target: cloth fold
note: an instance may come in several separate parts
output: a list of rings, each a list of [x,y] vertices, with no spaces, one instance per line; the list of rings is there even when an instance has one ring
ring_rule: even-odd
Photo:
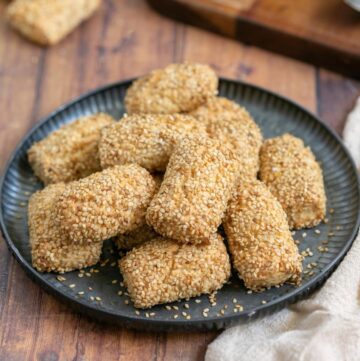
[[[209,345],[205,357],[205,361],[350,361],[360,361],[360,236],[359,234],[352,247],[341,264],[320,290],[311,297],[270,316],[246,324],[233,327],[225,331]],[[345,143],[353,157],[359,170],[360,168],[360,97],[353,111],[349,114],[343,134]]]

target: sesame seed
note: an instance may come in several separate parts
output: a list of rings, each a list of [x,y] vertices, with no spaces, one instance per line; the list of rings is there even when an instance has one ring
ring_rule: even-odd
[[[320,234],[321,232],[321,231],[317,229],[314,231],[316,234]]]
[[[124,302],[127,306],[129,304],[129,300],[125,300]]]
[[[201,300],[199,299],[195,299],[195,303],[200,304],[201,302]]]
[[[116,293],[120,296],[124,295],[123,294],[123,290],[122,292],[121,290]]]
[[[302,235],[303,238],[306,238],[307,234],[305,231]]]
[[[189,304],[185,303],[184,306],[184,308],[189,309],[189,307],[190,309]]]
[[[178,317],[178,314],[176,314],[172,317],[175,319],[179,318]]]
[[[166,310],[170,311],[171,310],[171,306],[167,305],[165,307]]]
[[[114,279],[113,281],[112,279],[112,284],[116,284],[117,282],[118,281]]]
[[[95,300],[94,296],[90,296],[90,300],[94,301]]]
[[[80,295],[84,295],[84,291],[79,291],[78,294]]]
[[[69,288],[75,288],[77,286],[75,284],[71,284],[70,283]]]
[[[62,276],[58,276],[56,277],[59,282],[67,281],[66,280],[66,278]]]
[[[101,297],[97,296],[94,298],[98,301],[101,301],[103,299]]]
[[[78,276],[80,278],[81,278],[85,275],[83,273],[79,273]]]
[[[268,302],[266,300],[262,300],[261,302],[262,304],[266,304]]]
[[[137,310],[135,310],[135,314],[138,315],[140,315],[140,312]]]
[[[187,315],[186,318],[188,320],[192,319],[191,318],[191,315]]]

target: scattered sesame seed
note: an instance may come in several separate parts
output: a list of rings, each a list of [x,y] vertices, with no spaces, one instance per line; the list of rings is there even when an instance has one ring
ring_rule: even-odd
[[[167,305],[165,307],[166,310],[170,311],[171,310],[171,306]]]
[[[79,278],[83,278],[84,274],[83,273],[79,273],[78,276]]]
[[[85,292],[83,291],[79,291],[78,294],[80,295],[84,295]]]
[[[305,231],[302,235],[303,239],[304,238],[308,235],[307,234]]]
[[[184,306],[184,308],[189,309],[190,308],[189,304],[185,303]]]
[[[75,288],[77,286],[75,284],[71,284],[70,283],[69,288]]]
[[[93,302],[95,300],[94,296],[90,296],[90,298]]]
[[[59,282],[67,281],[66,280],[66,278],[62,276],[58,276],[56,277]]]
[[[155,316],[157,314],[155,312],[151,312],[150,315],[151,316]]]
[[[127,306],[129,304],[129,300],[125,300],[124,302]]]
[[[121,290],[116,293],[120,296],[124,295],[123,294],[123,290],[122,292]]]
[[[187,315],[187,313],[186,312],[182,312],[182,314],[185,318]]]
[[[175,319],[179,318],[178,317],[178,314],[176,314],[172,317]]]
[[[187,315],[186,318],[188,320],[192,319],[191,318],[191,315]]]
[[[330,214],[333,214],[334,213],[334,209],[332,208],[330,208],[329,211]]]
[[[97,296],[94,298],[98,301],[101,301],[103,299],[101,297]]]
[[[317,228],[314,232],[317,234],[320,234],[322,232],[318,229]]]
[[[171,307],[175,310],[179,310],[179,307],[175,305],[174,305]]]
[[[140,312],[137,310],[135,310],[135,314],[138,315],[140,315]]]
[[[201,300],[199,299],[195,299],[195,303],[200,304],[201,302]]]
[[[89,292],[90,291],[93,291],[93,288],[92,287],[88,287]]]
[[[268,302],[266,300],[262,300],[261,302],[262,304],[266,304]]]
[[[116,284],[117,282],[118,281],[114,279],[113,281],[112,279],[112,284]]]

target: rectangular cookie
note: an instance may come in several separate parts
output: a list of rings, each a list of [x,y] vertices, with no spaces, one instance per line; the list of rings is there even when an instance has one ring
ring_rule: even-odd
[[[244,282],[246,287],[253,290],[257,290],[276,285],[280,285],[287,281],[298,283],[301,278],[301,258],[288,226],[286,215],[280,204],[262,182],[256,180],[247,182],[242,182],[238,185],[235,193],[229,204],[223,224],[225,230],[234,267],[238,272],[239,276]]]
[[[96,9],[100,6],[102,0],[15,0],[7,7],[7,18],[12,27],[19,31],[22,35],[33,41],[42,45],[52,45],[58,42],[71,32],[77,26],[83,21],[92,15]]]
[[[45,185],[60,182],[68,182],[85,177],[97,171],[101,170],[98,152],[98,144],[102,128],[113,123],[114,120],[109,114],[102,113],[92,115],[83,117],[69,124],[63,126],[40,141],[33,144],[28,151],[28,160],[33,169],[35,174],[40,178]]]
[[[302,140],[289,134],[285,134],[281,136],[266,140],[261,148],[260,157],[260,178],[269,188],[272,193],[278,200],[287,214],[289,225],[291,229],[298,229],[316,226],[324,219],[326,211],[326,197],[323,176],[321,168],[310,148],[305,146]]]
[[[221,288],[230,276],[230,262],[223,239],[215,233],[206,245],[182,244],[170,239],[159,237],[141,245],[128,252],[119,262],[120,270],[123,276],[125,285],[136,308],[147,308],[160,304],[209,293]]]

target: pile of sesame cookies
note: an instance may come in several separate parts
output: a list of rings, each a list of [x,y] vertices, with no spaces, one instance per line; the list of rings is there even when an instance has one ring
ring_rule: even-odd
[[[118,123],[108,115],[99,113],[79,119],[61,128],[31,147],[28,152],[30,162],[36,174],[47,187],[31,196],[29,207],[29,227],[33,266],[43,272],[66,272],[95,264],[99,261],[103,241],[111,238],[118,247],[128,252],[119,261],[119,267],[135,307],[144,308],[217,291],[227,282],[231,274],[231,264],[248,289],[258,291],[287,282],[297,284],[301,282],[302,260],[290,230],[315,226],[324,219],[326,199],[322,171],[310,149],[299,139],[289,134],[264,141],[259,127],[245,109],[231,100],[217,96],[218,78],[212,69],[205,64],[170,64],[136,81],[127,91],[125,102],[128,111]],[[219,233],[220,225],[224,227],[226,240]]]

